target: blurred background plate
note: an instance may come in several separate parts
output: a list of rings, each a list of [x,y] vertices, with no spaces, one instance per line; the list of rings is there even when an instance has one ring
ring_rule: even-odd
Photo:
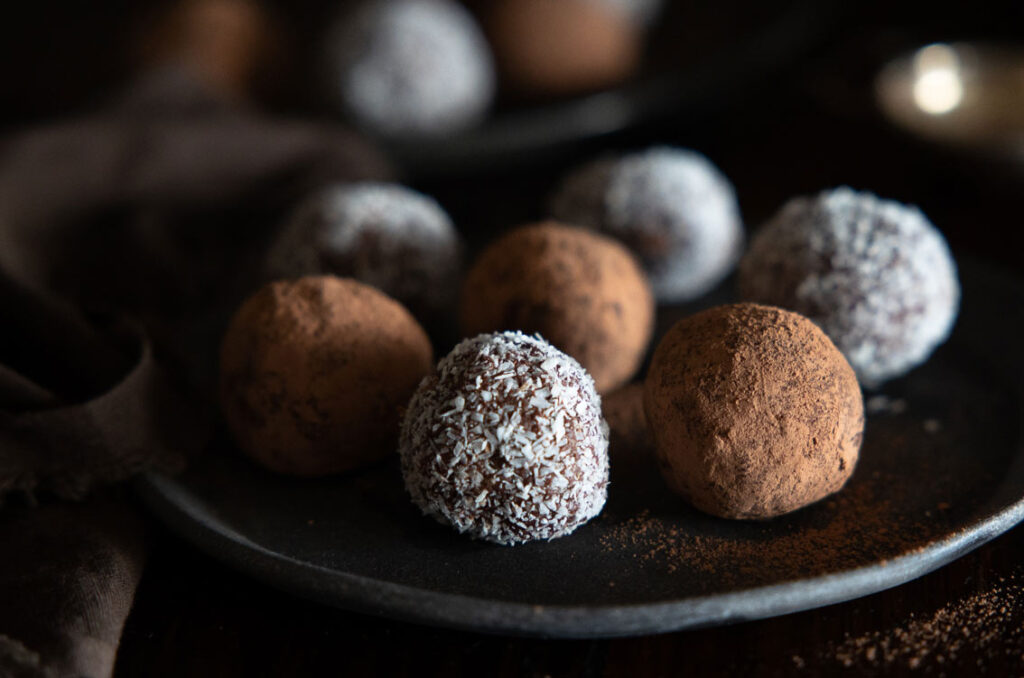
[[[500,100],[491,115],[476,127],[437,140],[421,139],[405,142],[381,140],[385,147],[403,168],[414,174],[435,174],[534,163],[564,152],[567,147],[671,118],[673,125],[683,125],[724,108],[732,102],[770,84],[772,76],[827,39],[843,13],[834,0],[788,0],[784,2],[752,3],[742,0],[725,0],[718,2],[669,2],[651,30],[642,71],[622,86],[586,95],[536,102]]]
[[[473,541],[420,515],[405,494],[396,463],[338,477],[311,481],[274,476],[247,461],[223,442],[178,478],[149,474],[138,487],[151,509],[185,538],[240,571],[298,595],[349,609],[434,625],[493,632],[573,637],[643,634],[773,616],[847,600],[891,587],[933,570],[998,535],[1024,518],[1024,361],[1016,342],[1024,326],[1024,287],[1015,278],[976,264],[963,267],[963,312],[953,338],[923,367],[868,398],[869,419],[860,464],[844,491],[809,508],[769,522],[726,521],[697,513],[668,491],[643,453],[613,444],[611,497],[602,515],[567,538],[509,548]]]
[[[273,113],[342,122],[344,118],[328,104],[320,76],[324,30],[351,0],[301,0],[296,2],[229,0],[163,0],[139,3],[117,0],[94,7],[69,7],[47,0],[26,8],[27,16],[0,28],[0,70],[6,86],[1,95],[0,125],[20,125],[103,105],[128,80],[172,58],[202,60],[199,72],[219,93]],[[778,2],[719,0],[715,2],[668,2],[648,34],[641,70],[624,84],[596,93],[556,98],[517,98],[504,92],[487,118],[478,126],[437,140],[383,141],[399,166],[416,175],[432,175],[537,162],[560,153],[569,146],[660,121],[686,125],[779,85],[784,70],[840,29],[844,12],[834,0],[782,0]],[[51,21],[58,11],[63,21]],[[111,36],[97,42],[95,35]],[[210,42],[211,34],[223,40]]]

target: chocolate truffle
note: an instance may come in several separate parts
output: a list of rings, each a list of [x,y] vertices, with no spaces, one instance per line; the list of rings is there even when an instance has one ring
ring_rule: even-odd
[[[326,46],[328,88],[338,103],[366,128],[388,136],[411,136],[449,133],[472,124],[482,116],[493,98],[495,86],[494,66],[485,38],[471,14],[457,3],[450,0],[368,0],[343,15],[329,33]]]
[[[852,474],[858,457],[864,424],[862,398],[854,372],[840,352],[815,324],[799,314],[768,306],[737,304],[713,308],[677,322],[657,347],[645,384],[644,404],[662,474],[670,487],[701,511],[727,518],[764,519],[793,511],[838,491]]]
[[[423,512],[476,538],[508,545],[565,536],[598,514],[606,501],[608,476],[608,433],[593,381],[579,363],[541,339],[512,331],[466,339],[438,364],[435,373],[423,380],[412,398],[402,424],[399,448],[405,484],[412,498]]]
[[[615,461],[615,468],[618,468],[618,462],[633,459],[653,458],[653,443],[643,406],[644,385],[642,381],[626,385],[602,398],[602,410],[610,431],[610,455]]]
[[[922,363],[949,335],[957,313],[960,293],[955,262],[943,237],[918,209],[844,187],[788,202],[758,233],[740,267],[739,290],[743,299],[785,307],[806,315],[819,325],[846,356],[864,385],[871,388]]]
[[[707,158],[693,151],[667,147],[655,147],[641,152],[594,161],[569,174],[552,198],[550,209],[554,217],[561,221],[596,229],[621,241],[641,259],[658,301],[671,303],[692,299],[710,290],[730,272],[741,255],[744,237],[736,196],[731,184]]]
[[[627,79],[637,70],[641,55],[642,37],[640,28],[617,9],[593,0],[496,0],[491,6],[485,23],[503,81],[509,88],[524,94],[545,95],[565,95],[609,87]]]
[[[247,300],[233,317],[222,344],[220,389],[223,414],[238,446],[255,460],[273,471],[303,476],[316,476],[352,469],[394,453],[400,417],[399,412],[432,365],[432,349],[424,331],[401,305],[373,288],[352,280],[323,276],[269,284]]]
[[[153,26],[143,32],[139,39],[140,56],[147,65],[159,67],[169,65],[182,66],[215,92],[236,99],[248,98],[255,90],[273,83],[276,65],[280,63],[280,36],[276,30],[274,18],[261,3],[250,0],[180,0],[153,18]]]
[[[332,186],[312,196],[296,210],[270,251],[268,267],[272,278],[284,278],[328,274],[350,277],[374,286],[401,302],[421,321],[429,323],[455,306],[462,265],[462,247],[460,238],[448,215],[435,200],[397,184],[358,183]]]
[[[627,382],[639,367],[651,337],[654,317],[653,298],[640,266],[624,247],[612,240],[583,229],[571,228],[551,221],[517,228],[492,243],[479,257],[464,281],[460,309],[461,324],[465,335],[498,330],[518,330],[536,332],[580,362],[593,377],[599,392],[608,392]]]

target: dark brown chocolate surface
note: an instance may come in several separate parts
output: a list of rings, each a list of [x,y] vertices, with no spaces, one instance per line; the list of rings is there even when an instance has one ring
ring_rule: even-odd
[[[249,298],[233,317],[221,347],[220,393],[222,412],[235,440],[251,457],[274,471],[304,476],[316,476],[348,470],[389,456],[397,443],[401,409],[433,364],[432,348],[423,329],[403,306],[378,290],[350,279],[330,276],[314,276],[268,284]]]
[[[645,410],[656,449],[659,468],[669,486],[698,509],[726,518],[765,519],[794,511],[838,491],[854,471],[864,432],[862,392],[850,365],[826,335],[806,317],[774,307],[743,303],[718,306],[680,320],[662,339],[655,351],[645,382]]]

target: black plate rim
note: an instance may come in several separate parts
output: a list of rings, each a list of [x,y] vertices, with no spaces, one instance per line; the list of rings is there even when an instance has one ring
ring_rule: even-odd
[[[188,491],[170,477],[152,471],[137,478],[135,488],[149,508],[177,533],[214,558],[258,580],[307,599],[354,611],[411,622],[479,632],[562,638],[603,638],[654,634],[768,618],[843,602],[892,588],[929,573],[983,545],[1024,521],[1024,497],[960,530],[909,553],[863,567],[771,585],[655,603],[583,606],[542,606],[436,592],[326,568],[274,553],[205,515],[187,499]]]

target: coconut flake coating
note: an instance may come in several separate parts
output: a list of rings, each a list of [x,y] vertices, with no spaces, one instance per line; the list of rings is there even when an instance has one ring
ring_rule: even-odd
[[[342,106],[366,127],[382,134],[396,136],[446,133],[466,126],[480,118],[493,100],[495,85],[493,60],[481,30],[467,10],[452,0],[371,0],[360,5],[354,12],[344,13],[329,34],[326,46],[329,87]]]
[[[305,275],[330,274],[354,278],[377,288],[403,303],[420,319],[429,321],[454,306],[462,265],[462,242],[449,216],[433,198],[396,184],[357,183],[332,186],[312,196],[297,209],[271,249],[268,259],[269,275],[273,278],[293,278]]]
[[[853,366],[861,383],[871,388],[924,362],[938,345],[948,337],[956,317],[960,293],[955,262],[942,235],[917,208],[842,187],[813,196],[792,199],[759,231],[740,266],[739,291],[744,299],[786,307],[810,317],[824,330]]]
[[[598,514],[606,501],[608,478],[608,431],[593,381],[580,364],[542,339],[517,332],[503,332],[466,339],[439,363],[434,374],[425,378],[411,399],[400,432],[400,455],[405,484],[413,500],[425,513],[474,537],[506,545],[565,536]]]
[[[659,302],[675,302],[695,298],[713,288],[730,272],[740,257],[744,240],[742,222],[734,189],[724,175],[704,156],[694,151],[668,147],[655,147],[635,154],[596,160],[569,174],[551,200],[550,211],[555,218],[564,222],[596,229],[620,240],[640,258]]]

